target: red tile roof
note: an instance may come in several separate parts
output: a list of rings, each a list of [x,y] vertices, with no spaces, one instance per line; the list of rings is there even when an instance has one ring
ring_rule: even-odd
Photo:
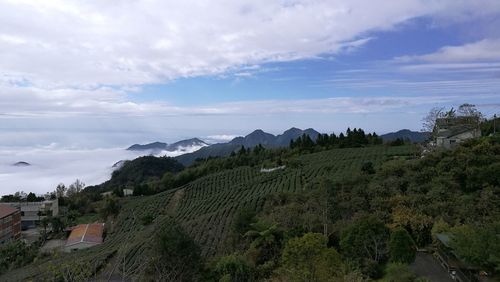
[[[18,211],[18,209],[17,209],[5,204],[0,204],[0,218],[3,218],[12,214]]]
[[[73,228],[71,233],[67,240],[66,245],[67,246],[83,242],[84,243],[94,243],[98,244],[103,242],[104,223],[94,223],[92,224],[81,224]]]

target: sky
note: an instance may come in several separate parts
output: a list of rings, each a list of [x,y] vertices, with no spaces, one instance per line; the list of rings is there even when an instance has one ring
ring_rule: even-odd
[[[18,159],[20,151],[38,152],[42,150],[101,150],[127,147],[131,144],[157,141],[170,142],[193,137],[218,141],[249,133],[258,128],[277,135],[290,127],[313,128],[323,132],[338,132],[349,127],[358,127],[381,134],[405,128],[419,131],[422,117],[433,107],[457,107],[463,103],[473,103],[488,117],[500,112],[500,0],[400,0],[396,1],[344,0],[185,0],[181,1],[155,0],[89,0],[85,1],[65,0],[0,0],[0,151],[6,163]]]

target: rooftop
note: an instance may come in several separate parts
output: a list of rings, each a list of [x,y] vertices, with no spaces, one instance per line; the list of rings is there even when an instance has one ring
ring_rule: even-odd
[[[8,206],[10,205],[0,204],[0,218],[3,218],[12,214],[18,211],[18,209]]]
[[[73,228],[71,233],[66,242],[66,246],[70,246],[79,243],[92,243],[99,244],[103,242],[104,223],[94,223],[92,224],[82,224],[78,225]]]

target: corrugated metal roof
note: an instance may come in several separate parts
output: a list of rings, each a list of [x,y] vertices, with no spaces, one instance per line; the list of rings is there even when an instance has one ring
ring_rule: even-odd
[[[73,228],[71,233],[67,240],[66,245],[67,246],[73,245],[79,243],[94,243],[98,244],[103,242],[104,223],[94,223],[92,224],[81,224]]]
[[[18,209],[17,209],[5,204],[0,204],[0,218],[3,218],[12,214],[18,211]]]

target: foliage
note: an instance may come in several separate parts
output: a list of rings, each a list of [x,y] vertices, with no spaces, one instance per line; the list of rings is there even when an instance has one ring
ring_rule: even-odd
[[[415,281],[416,277],[414,273],[412,272],[406,264],[395,262],[397,263],[389,263],[386,267],[386,274],[384,277],[383,281],[386,282],[411,282]]]
[[[175,222],[171,221],[160,227],[155,239],[155,252],[151,260],[150,267],[154,277],[160,281],[193,281],[199,275],[200,265],[200,253],[199,248],[187,234]]]
[[[234,221],[232,225],[232,231],[239,235],[243,235],[251,229],[251,224],[255,222],[255,219],[256,213],[254,210],[247,208],[243,208],[239,210],[235,216]]]
[[[50,274],[50,279],[53,281],[62,281],[66,282],[75,281],[85,281],[89,279],[95,271],[90,265],[89,263],[63,261],[59,263],[52,263],[52,262],[48,265],[47,270]]]
[[[407,263],[407,264],[411,263],[415,260],[416,254],[416,248],[415,244],[413,240],[406,230],[406,229],[399,227],[392,231],[391,234],[389,243],[390,255],[390,259],[392,262]]]
[[[214,270],[215,274],[219,281],[232,281],[236,282],[241,281],[254,281],[254,270],[244,257],[238,254],[231,254],[233,255],[224,256],[219,259],[216,263]]]
[[[167,172],[177,173],[184,169],[183,165],[178,162],[174,159],[169,157],[165,157],[143,156],[130,161],[126,161],[120,169],[114,171],[110,180],[102,184],[100,190],[112,190],[116,187],[122,188],[129,187],[134,187],[148,182],[152,180],[158,180]]]
[[[117,215],[119,212],[121,207],[119,201],[116,197],[106,197],[99,212],[100,212],[100,214],[103,219],[107,219],[108,217]]]
[[[33,261],[37,254],[38,249],[36,244],[28,245],[22,241],[16,240],[0,245],[0,274],[1,274],[13,268],[20,267],[29,263]]]
[[[375,170],[373,166],[373,163],[368,161],[369,162],[364,162],[361,168],[361,170],[363,173],[370,174],[374,174],[375,172]]]
[[[500,271],[500,241],[498,237],[500,233],[500,222],[495,223],[487,224],[482,226],[466,225],[456,226],[451,230],[452,238],[451,245],[458,256],[467,262],[479,266],[487,268],[486,269]]]
[[[299,238],[294,238],[288,241],[284,248],[282,258],[282,266],[278,271],[280,277],[290,281],[330,281],[336,276],[340,276],[342,263],[340,256],[335,249],[327,248],[327,238],[321,234],[315,233],[308,233]]]
[[[464,143],[455,150],[432,153],[420,158],[415,146],[371,146],[328,150],[316,144],[307,155],[298,149],[282,150],[244,151],[231,157],[201,160],[191,167],[193,178],[173,192],[169,190],[150,196],[125,198],[120,201],[122,206],[104,244],[84,251],[63,255],[67,261],[98,262],[101,267],[106,267],[111,256],[110,268],[127,270],[131,278],[141,280],[145,263],[151,263],[149,270],[152,278],[155,271],[155,261],[160,258],[154,240],[158,228],[169,225],[167,218],[172,217],[180,224],[187,235],[200,246],[201,257],[212,258],[237,251],[251,270],[255,279],[266,279],[282,262],[283,245],[307,232],[328,233],[328,246],[338,246],[345,264],[351,267],[338,277],[360,272],[371,277],[378,277],[382,265],[389,256],[390,248],[378,243],[379,259],[359,259],[366,254],[362,240],[353,240],[363,237],[362,228],[356,227],[367,212],[374,219],[366,224],[367,235],[379,235],[387,244],[389,237],[388,227],[394,228],[399,226],[405,228],[416,243],[426,245],[432,231],[442,217],[450,227],[464,225],[484,227],[498,221],[500,209],[498,166],[500,162],[500,147],[493,137]],[[243,207],[255,212],[257,225],[248,217],[240,217],[240,232],[256,231],[260,235],[243,237],[245,244],[236,245],[228,244],[235,217]],[[36,279],[47,264],[43,261],[38,261],[32,265],[10,272],[7,278],[15,277],[21,280]],[[263,163],[272,165],[280,160],[286,165],[285,169],[267,173],[260,172]],[[374,174],[362,173],[361,168],[366,161],[373,162]],[[146,227],[141,224],[141,218],[155,213],[155,220]],[[149,188],[161,185],[159,179],[146,184]],[[487,264],[492,266],[496,256],[490,254]],[[483,246],[473,243],[473,248],[482,250]],[[266,246],[278,246],[270,253]],[[273,242],[272,245],[261,244],[256,242]],[[369,253],[373,253],[373,246],[368,246]],[[478,250],[470,250],[470,254],[476,254]],[[351,248],[355,251],[352,257],[349,252]]]
[[[376,262],[379,262],[385,260],[388,252],[387,244],[389,239],[389,229],[376,216],[363,216],[354,220],[348,227],[344,229],[341,235],[340,244],[341,249],[344,256],[351,259],[356,262],[362,263],[365,258],[369,258]]]

